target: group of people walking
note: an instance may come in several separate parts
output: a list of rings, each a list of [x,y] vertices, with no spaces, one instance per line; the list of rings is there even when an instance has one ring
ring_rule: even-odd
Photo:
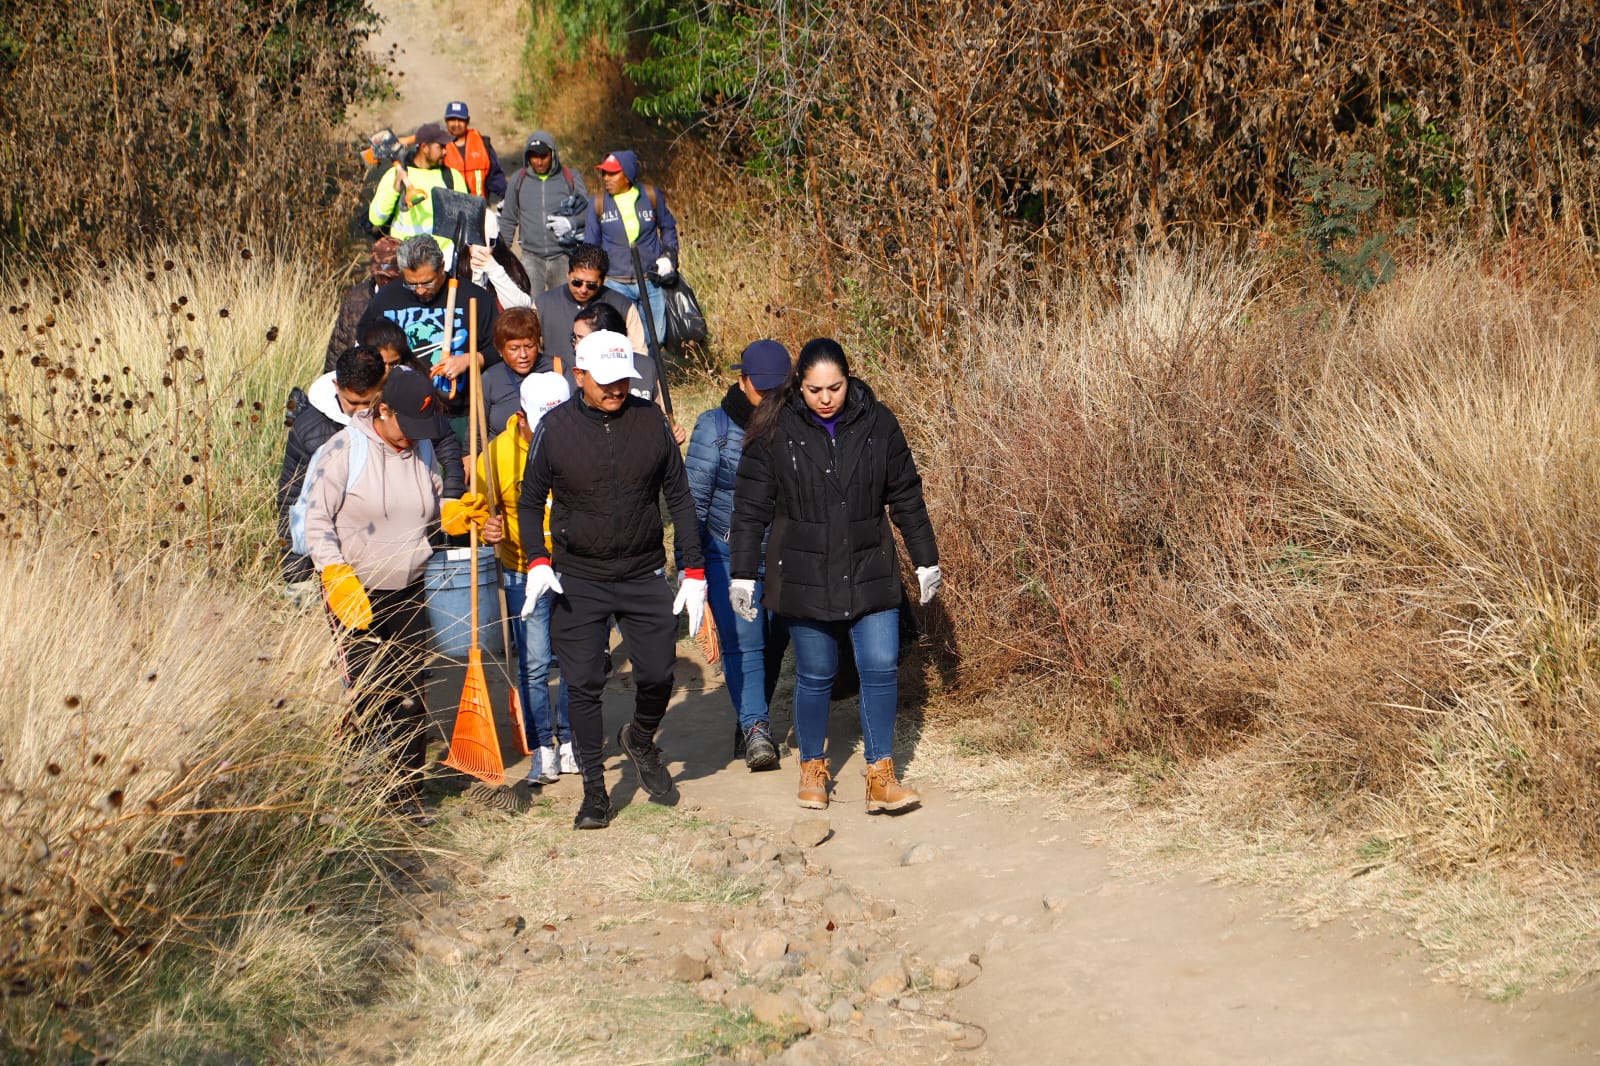
[[[576,828],[604,828],[613,815],[605,780],[602,704],[615,625],[632,668],[634,708],[616,739],[649,795],[665,797],[676,787],[657,739],[673,692],[680,613],[694,636],[709,611],[717,632],[739,746],[751,771],[781,765],[769,713],[782,654],[792,647],[796,667],[793,723],[801,762],[796,801],[813,809],[829,804],[828,711],[843,646],[858,668],[868,810],[901,810],[920,801],[898,778],[892,754],[902,613],[907,603],[892,526],[900,531],[926,604],[943,582],[920,479],[901,427],[830,338],[811,339],[795,358],[774,339],[746,346],[727,394],[686,433],[674,421],[662,360],[651,358],[646,329],[665,320],[649,307],[678,268],[677,227],[661,190],[639,185],[637,155],[612,151],[597,166],[603,190],[597,197],[560,158],[548,131],[527,138],[523,167],[507,180],[489,142],[470,128],[465,103],[446,107],[447,129],[429,123],[416,131],[414,159],[380,178],[368,219],[389,233],[375,242],[368,278],[347,293],[330,340],[327,372],[312,384],[291,426],[278,495],[286,580],[321,591],[345,665],[354,728],[399,756],[405,779],[399,801],[414,808],[428,734],[423,679],[429,653],[422,576],[442,538],[475,531],[496,550],[518,655],[517,681],[534,759],[528,779],[542,786],[574,772],[583,782]],[[497,243],[454,250],[430,232],[416,192],[435,179],[501,197]],[[476,360],[490,432],[475,471],[489,494],[466,492],[464,396]],[[672,520],[675,582],[668,575],[662,510]]]

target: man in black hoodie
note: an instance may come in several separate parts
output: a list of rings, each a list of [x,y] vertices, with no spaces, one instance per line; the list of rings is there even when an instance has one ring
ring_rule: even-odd
[[[530,444],[519,503],[520,530],[543,529],[545,499],[551,495],[551,552],[537,535],[524,535],[522,549],[529,562],[524,617],[531,616],[541,595],[555,595],[550,622],[553,648],[568,685],[575,753],[584,781],[584,797],[574,824],[580,830],[608,826],[612,812],[604,781],[602,697],[610,617],[614,616],[627,644],[635,690],[635,714],[617,737],[646,791],[655,798],[670,794],[674,785],[654,740],[671,696],[676,655],[676,614],[687,610],[691,636],[703,620],[706,585],[694,505],[680,452],[665,416],[655,404],[629,394],[628,381],[638,376],[628,338],[606,330],[584,337],[575,354],[580,394],[543,416]],[[663,493],[672,516],[680,577],[676,600],[665,578],[664,534],[658,500]]]
[[[498,219],[500,238],[509,244],[516,234],[518,253],[531,282],[531,291],[535,296],[566,281],[567,253],[584,239],[584,218],[589,208],[588,191],[581,177],[561,163],[553,136],[546,130],[537,130],[527,140],[524,153],[525,165],[509,181]]]

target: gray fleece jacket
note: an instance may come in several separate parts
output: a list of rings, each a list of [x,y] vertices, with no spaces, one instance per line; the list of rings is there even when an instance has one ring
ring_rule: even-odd
[[[520,247],[529,254],[547,259],[562,256],[583,240],[584,218],[589,211],[589,194],[580,174],[562,164],[559,150],[552,135],[546,130],[537,130],[528,138],[524,151],[524,166],[510,178],[498,218],[500,238],[509,244],[514,234]],[[528,148],[537,142],[549,145],[553,151],[549,173],[541,177],[528,166]],[[573,226],[570,238],[559,241],[546,226],[549,215],[559,215],[567,218]]]
[[[306,475],[310,500],[306,516],[306,531],[312,562],[318,573],[331,564],[347,563],[367,589],[399,590],[421,579],[432,552],[428,537],[438,526],[443,483],[412,448],[398,452],[378,435],[368,412],[362,411],[351,420],[351,429],[367,439],[367,458],[354,484],[346,491],[350,450],[347,436],[341,431],[324,446]]]

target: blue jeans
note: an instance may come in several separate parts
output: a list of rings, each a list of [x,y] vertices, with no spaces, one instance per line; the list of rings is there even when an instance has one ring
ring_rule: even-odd
[[[550,621],[553,596],[547,594],[538,604],[533,618],[525,621],[519,616],[525,601],[527,574],[502,568],[502,585],[506,593],[506,603],[518,656],[518,682],[526,735],[533,748],[553,747],[571,738],[565,677],[560,685],[553,721],[548,680],[553,660],[550,632]]]
[[[803,762],[824,757],[828,718],[833,682],[838,666],[838,641],[850,639],[860,675],[860,715],[866,760],[871,764],[891,756],[898,690],[899,618],[898,608],[863,615],[852,622],[825,622],[792,618],[786,620],[795,656],[794,723]]]
[[[769,633],[773,616],[760,606],[763,582],[756,580],[754,600],[760,612],[755,620],[747,621],[733,611],[730,596],[729,545],[718,537],[708,534],[703,540],[709,609],[715,623],[723,661],[724,680],[742,731],[769,720],[769,703],[776,680],[776,668],[769,677],[765,660]]]
[[[650,314],[653,321],[657,343],[665,343],[666,335],[666,305],[665,296],[661,288],[646,280],[645,287],[648,292]],[[608,278],[605,283],[606,286],[624,295],[636,305],[640,302],[638,285],[616,281]],[[640,314],[645,315],[642,308]]]

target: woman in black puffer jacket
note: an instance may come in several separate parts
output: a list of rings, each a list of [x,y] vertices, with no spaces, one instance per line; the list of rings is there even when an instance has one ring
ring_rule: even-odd
[[[899,528],[918,575],[922,603],[930,602],[942,582],[934,533],[923,501],[921,480],[898,421],[861,380],[850,376],[847,358],[836,341],[818,338],[805,345],[782,392],[762,403],[751,421],[738,474],[730,536],[733,605],[743,616],[754,617],[753,592],[761,561],[763,531],[771,524],[765,555],[764,605],[787,621],[797,662],[794,719],[802,761],[798,800],[802,807],[826,808],[830,776],[824,750],[829,703],[841,639],[851,641],[860,675],[860,713],[867,767],[867,810],[896,810],[919,803],[918,795],[897,781],[892,756],[899,648],[900,568],[890,523]]]

